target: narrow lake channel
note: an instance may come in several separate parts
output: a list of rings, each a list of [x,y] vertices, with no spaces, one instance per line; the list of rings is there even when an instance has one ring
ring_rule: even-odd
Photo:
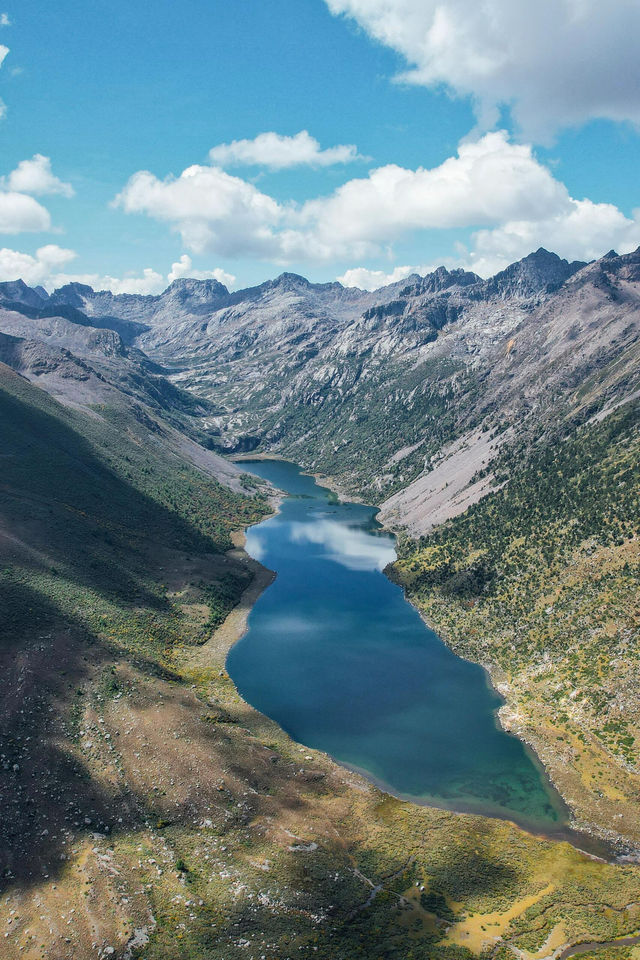
[[[338,761],[361,772],[397,796],[453,810],[509,818],[534,831],[563,835],[567,819],[564,804],[523,742],[499,728],[495,714],[501,702],[481,667],[457,657],[425,624],[399,588],[381,572],[395,558],[394,539],[375,521],[376,508],[352,503],[336,503],[333,496],[293,464],[280,461],[250,461],[242,464],[247,471],[268,480],[288,494],[277,515],[248,530],[246,551],[278,574],[276,580],[262,595],[251,612],[246,635],[231,649],[226,666],[244,699],[279,723],[295,740],[328,753]]]

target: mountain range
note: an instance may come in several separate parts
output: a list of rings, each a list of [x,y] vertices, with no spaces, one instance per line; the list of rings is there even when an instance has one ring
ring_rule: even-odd
[[[0,284],[0,328],[4,360],[69,402],[91,402],[115,389],[160,409],[173,422],[212,449],[235,456],[252,452],[284,455],[337,482],[351,493],[382,505],[382,517],[390,524],[419,534],[461,511],[508,478],[507,451],[521,450],[615,406],[638,388],[638,328],[640,320],[640,250],[620,257],[613,250],[593,263],[568,262],[542,248],[485,281],[469,271],[440,268],[422,278],[416,275],[370,293],[336,283],[314,284],[293,273],[232,294],[217,280],[176,280],[158,296],[117,295],[72,282],[50,294],[19,282]]]

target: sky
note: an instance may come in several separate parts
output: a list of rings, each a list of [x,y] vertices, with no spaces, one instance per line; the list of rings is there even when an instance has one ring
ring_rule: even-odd
[[[0,11],[0,281],[19,278],[52,289],[73,279],[116,292],[157,293],[178,277],[214,277],[236,290],[289,270],[320,282],[336,280],[369,289],[440,265],[461,266],[487,277],[542,245],[569,259],[591,260],[614,248],[623,253],[640,246],[639,146],[640,125],[640,3],[631,0],[407,0],[181,0],[180,4],[148,0],[144,5],[122,0],[21,0]]]

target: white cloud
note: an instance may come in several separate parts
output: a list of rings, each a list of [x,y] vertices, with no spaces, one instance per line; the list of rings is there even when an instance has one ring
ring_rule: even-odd
[[[166,288],[166,282],[164,276],[150,268],[144,268],[141,276],[128,275],[123,278],[116,278],[109,276],[102,276],[90,275],[82,281],[87,283],[97,290],[109,290],[117,295],[121,293],[145,295],[159,293]]]
[[[472,98],[481,126],[494,126],[500,105],[510,105],[514,118],[529,138],[545,138],[562,126],[580,124],[596,117],[640,123],[640,59],[637,55],[637,38],[640,32],[640,5],[634,0],[563,0],[465,0],[325,0],[331,12],[354,18],[370,36],[402,54],[409,68],[399,79],[435,88],[443,86],[455,95]]]
[[[24,232],[36,232],[49,230],[51,226],[50,216],[47,210],[32,197],[25,194],[12,191],[0,192],[0,233],[6,234]]]
[[[343,247],[360,243],[377,248],[412,230],[437,229],[499,223],[508,219],[538,219],[550,216],[568,203],[568,194],[564,185],[554,179],[550,171],[536,160],[529,146],[509,143],[506,132],[489,133],[477,141],[460,143],[458,154],[435,168],[410,170],[394,165],[374,169],[367,178],[351,180],[339,187],[332,196],[307,202],[301,212],[301,222],[310,224],[312,231],[321,244],[337,243]]]
[[[230,286],[236,278],[220,269],[209,271],[192,270],[189,256],[184,255],[173,265],[167,276],[149,267],[144,269],[140,275],[131,273],[121,277],[85,272],[69,272],[66,268],[78,256],[74,250],[62,248],[53,243],[40,248],[32,255],[7,248],[0,249],[0,281],[22,279],[29,285],[42,285],[51,290],[71,282],[75,282],[90,285],[96,290],[109,290],[114,293],[149,295],[161,293],[174,280],[180,277],[199,279],[214,278]]]
[[[64,182],[54,175],[52,171],[50,158],[36,153],[31,159],[21,161],[16,168],[8,176],[6,180],[6,186],[11,190],[33,195],[59,194],[71,198],[74,194],[73,187],[68,183]]]
[[[29,285],[35,285],[42,284],[48,281],[53,272],[57,272],[64,265],[75,258],[75,252],[52,244],[39,248],[34,256],[7,248],[0,249],[0,281],[9,281],[21,278]]]
[[[365,177],[348,180],[328,196],[312,199],[301,205],[280,203],[254,185],[214,167],[192,166],[179,176],[161,180],[146,171],[133,175],[114,202],[129,213],[142,213],[167,224],[181,234],[185,248],[191,252],[258,258],[280,264],[295,262],[359,261],[392,256],[392,244],[398,239],[427,230],[456,229],[475,230],[470,248],[460,252],[471,268],[484,276],[543,245],[573,259],[592,259],[613,246],[627,251],[640,243],[637,217],[628,218],[614,205],[571,198],[566,186],[537,160],[530,146],[511,143],[503,130],[461,143],[457,153],[435,168],[411,170],[390,164],[373,170]],[[343,274],[343,282],[371,289],[421,268],[403,266],[391,271],[355,267]],[[186,275],[192,264],[186,253],[172,269],[170,276]],[[215,270],[206,273],[221,278]]]
[[[210,271],[193,269],[192,264],[192,259],[186,254],[182,254],[178,261],[173,263],[170,271],[167,276],[167,281],[172,282],[177,279],[185,278],[196,279],[214,279],[231,289],[235,283],[236,277],[220,268],[216,268]]]
[[[209,156],[212,163],[221,167],[253,165],[263,166],[273,170],[286,169],[302,165],[318,166],[322,167],[337,164],[344,164],[360,159],[355,145],[340,145],[322,150],[318,141],[304,130],[293,136],[283,136],[273,132],[262,133],[252,140],[247,139],[239,140],[217,146],[210,150]]]
[[[504,131],[461,144],[457,155],[434,169],[409,170],[392,164],[372,170],[368,177],[349,180],[329,196],[309,201],[301,207],[281,204],[246,181],[213,167],[190,166],[177,178],[159,179],[147,171],[134,174],[114,202],[128,212],[144,213],[169,224],[180,233],[187,249],[200,254],[206,250],[225,256],[252,256],[284,263],[297,259],[325,260],[342,256],[364,257],[378,254],[399,236],[414,230],[475,225],[494,225],[507,219],[548,217],[569,200],[567,190],[534,158],[530,146],[510,144]]]
[[[10,51],[8,47],[5,45],[0,44],[0,67],[4,60]]]
[[[589,200],[576,201],[572,199],[567,210],[556,216],[547,219],[527,221],[510,221],[492,230],[479,231],[473,235],[473,247],[465,265],[482,276],[489,276],[541,246],[545,247],[568,259],[590,260],[599,258],[609,249],[614,248],[620,253],[628,253],[640,246],[640,211],[635,211],[632,218],[628,218],[614,205],[603,203],[596,204]]]
[[[444,264],[450,269],[461,266],[483,277],[489,277],[542,246],[569,260],[591,261],[600,257],[612,247],[619,253],[629,253],[640,246],[640,211],[636,211],[629,219],[614,205],[570,198],[568,206],[556,216],[538,220],[512,220],[494,228],[474,232],[469,247],[459,243],[457,256],[444,258]],[[436,264],[423,264],[414,266],[399,266],[389,272],[358,267],[349,269],[337,279],[345,286],[354,286],[366,290],[374,290],[405,278],[414,272],[422,276],[436,269]]]
[[[96,291],[110,291],[115,294],[153,295],[162,292],[167,286],[164,276],[151,268],[145,268],[140,276],[130,274],[121,278],[93,273],[69,273],[52,271],[40,282],[49,290],[74,282],[91,286]]]
[[[218,168],[195,165],[184,170],[180,177],[161,180],[145,170],[132,176],[114,202],[129,213],[144,213],[158,220],[166,222],[179,232],[187,249],[197,253],[209,250],[225,255],[249,255],[270,258],[277,246],[273,230],[283,219],[283,210],[274,199],[262,193],[253,185]]]
[[[7,13],[0,13],[0,26],[4,27],[7,26],[11,26],[11,21]]]
[[[166,286],[165,277],[149,268],[145,269],[141,277],[132,276],[123,278],[117,278],[95,274],[65,272],[64,268],[78,256],[74,250],[62,248],[54,244],[49,244],[37,249],[35,256],[7,248],[0,249],[0,281],[22,279],[29,285],[43,285],[50,290],[70,282],[86,283],[100,290],[109,289],[116,293],[152,293],[159,292]]]
[[[70,185],[63,182],[53,175],[49,158],[36,154],[32,159],[23,161],[6,177],[0,178],[0,234],[47,231],[51,229],[51,220],[49,212],[30,194],[58,193],[72,197],[73,191]],[[0,100],[0,118],[4,106]]]
[[[372,291],[406,278],[413,273],[423,274],[430,271],[428,267],[406,266],[398,266],[388,273],[382,270],[374,270],[362,267],[348,269],[345,273],[336,279],[346,287],[356,287],[363,290]]]

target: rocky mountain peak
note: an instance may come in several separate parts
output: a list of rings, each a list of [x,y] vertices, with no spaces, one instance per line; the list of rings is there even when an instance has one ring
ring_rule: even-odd
[[[513,297],[522,299],[557,290],[569,277],[585,266],[586,262],[576,261],[570,263],[556,254],[541,247],[521,260],[512,264],[486,282],[486,292],[488,296],[497,296],[503,299]]]
[[[212,278],[202,279],[181,278],[173,281],[162,294],[163,298],[177,300],[182,303],[189,300],[199,304],[206,304],[218,305],[229,296],[229,289],[217,280]]]
[[[51,295],[49,299],[51,304],[61,303],[80,308],[84,307],[86,299],[93,297],[95,292],[91,286],[75,282],[71,282],[55,290]]]
[[[31,307],[42,307],[49,297],[44,288],[32,288],[26,285],[22,279],[0,283],[0,302],[9,303],[16,303]]]
[[[276,278],[262,285],[264,288],[279,289],[287,291],[292,290],[308,289],[311,285],[309,280],[302,276],[291,272],[284,272]]]

